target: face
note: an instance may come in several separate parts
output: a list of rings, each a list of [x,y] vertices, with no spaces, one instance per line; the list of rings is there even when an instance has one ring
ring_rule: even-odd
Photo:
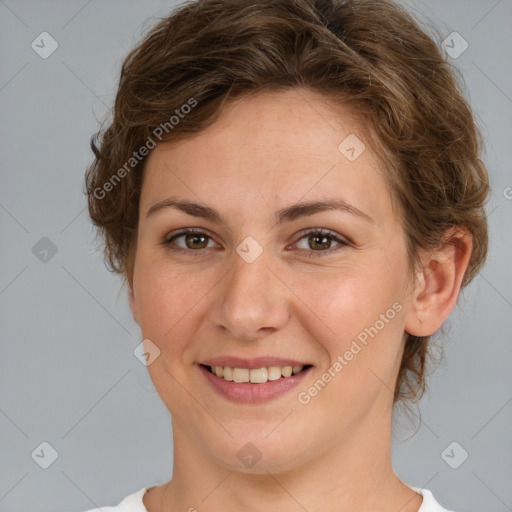
[[[379,437],[379,425],[390,419],[394,385],[400,362],[410,294],[406,240],[386,186],[383,171],[367,144],[364,149],[365,129],[348,116],[336,115],[331,105],[311,91],[291,91],[259,95],[231,102],[213,126],[185,141],[159,144],[148,158],[141,199],[131,307],[147,347],[160,355],[147,367],[157,391],[172,415],[175,435],[186,437],[209,459],[232,469],[257,472],[291,468],[357,439],[359,431]],[[246,451],[263,454],[260,462],[251,468],[243,459]],[[219,376],[211,374],[207,366],[229,367]],[[267,382],[242,382],[248,378],[256,381],[274,378]]]

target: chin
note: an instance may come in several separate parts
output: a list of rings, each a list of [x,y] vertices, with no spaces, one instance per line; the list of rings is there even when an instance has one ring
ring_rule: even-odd
[[[303,449],[310,445],[311,440],[305,440],[296,429],[289,431],[283,430],[279,436],[277,432],[270,433],[276,427],[275,423],[267,429],[256,431],[253,436],[247,429],[229,430],[233,437],[225,438],[225,442],[220,443],[218,438],[205,440],[204,444],[210,448],[210,456],[219,464],[231,471],[252,474],[283,473],[291,470],[307,462],[307,451]]]

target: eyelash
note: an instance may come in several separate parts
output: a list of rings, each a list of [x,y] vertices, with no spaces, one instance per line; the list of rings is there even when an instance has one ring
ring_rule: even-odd
[[[306,257],[322,257],[330,254],[344,247],[350,246],[350,242],[340,237],[335,233],[324,228],[318,229],[313,228],[303,233],[296,243],[311,235],[319,235],[335,241],[340,245],[336,247],[324,250],[311,250],[301,249],[301,251],[306,251]],[[195,249],[185,249],[181,247],[172,247],[171,242],[176,239],[190,234],[203,235],[212,241],[213,239],[206,231],[199,229],[190,228],[177,232],[171,237],[167,237],[160,243],[162,245],[170,250],[181,253],[199,253],[193,256],[201,256],[201,252],[206,248],[194,250]]]

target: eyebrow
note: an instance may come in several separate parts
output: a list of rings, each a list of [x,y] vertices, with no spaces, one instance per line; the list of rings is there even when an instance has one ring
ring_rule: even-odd
[[[307,216],[326,211],[335,210],[346,212],[359,217],[369,222],[373,223],[374,221],[369,215],[343,200],[337,199],[330,200],[302,202],[284,208],[276,212],[275,217],[276,224],[280,224],[292,221],[301,217]],[[167,208],[175,208],[191,216],[200,217],[215,223],[220,223],[227,224],[226,220],[218,211],[211,207],[187,200],[181,200],[174,198],[167,198],[155,204],[149,208],[146,214],[146,219],[157,212]]]

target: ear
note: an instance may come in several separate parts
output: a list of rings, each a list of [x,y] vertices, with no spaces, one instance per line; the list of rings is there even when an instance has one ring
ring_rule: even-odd
[[[129,285],[128,292],[130,309],[132,313],[132,315],[136,323],[139,324],[138,317],[138,309],[137,300],[136,300],[132,285]]]
[[[405,328],[406,332],[415,336],[429,336],[435,333],[449,316],[456,304],[464,275],[468,266],[472,249],[472,239],[470,234],[465,230],[453,228],[445,233],[445,241],[442,247],[433,252],[425,253],[422,258],[422,269],[417,276],[410,307],[406,317]]]

